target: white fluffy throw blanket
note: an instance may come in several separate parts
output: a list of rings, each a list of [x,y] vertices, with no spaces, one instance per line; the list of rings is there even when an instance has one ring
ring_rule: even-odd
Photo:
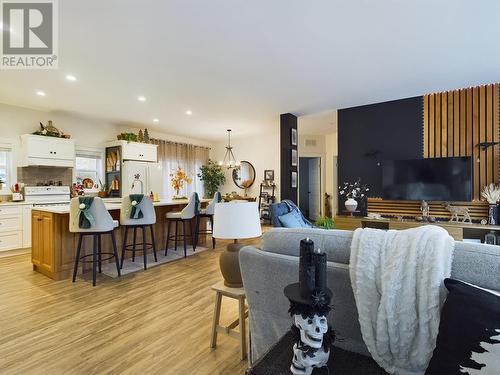
[[[390,374],[407,375],[424,374],[433,352],[440,319],[440,311],[446,295],[443,280],[450,276],[454,242],[445,229],[432,225],[427,225],[416,228],[399,231],[392,230],[386,231],[368,228],[356,230],[352,239],[350,262],[350,276],[357,307],[363,339],[374,360]]]

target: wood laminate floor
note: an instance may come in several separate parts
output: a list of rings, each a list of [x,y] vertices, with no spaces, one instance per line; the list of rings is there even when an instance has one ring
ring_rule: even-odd
[[[102,276],[94,289],[89,280],[78,279],[74,284],[70,280],[54,281],[32,270],[29,253],[0,259],[0,374],[54,374],[243,374],[247,366],[247,361],[240,361],[238,341],[224,335],[219,335],[218,348],[214,350],[209,349],[210,333],[215,295],[209,287],[221,280],[218,262],[218,256],[227,242],[219,240],[216,250],[205,251],[194,256],[115,279]],[[237,317],[237,303],[224,298],[221,322],[225,324]],[[249,241],[258,244],[259,240]]]

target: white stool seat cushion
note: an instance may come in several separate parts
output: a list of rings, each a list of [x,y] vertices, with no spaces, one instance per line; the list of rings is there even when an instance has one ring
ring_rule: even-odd
[[[167,213],[166,214],[166,218],[169,219],[180,219],[182,214],[181,212],[169,212]]]
[[[170,212],[166,214],[166,218],[169,219],[176,219],[189,220],[195,217],[196,211],[197,206],[196,208],[197,201],[199,201],[197,198],[197,194],[195,191],[191,196],[188,203],[181,212]]]
[[[120,227],[119,226],[119,221],[117,220],[113,220],[113,222],[114,228]]]
[[[152,202],[150,198],[145,195],[141,202],[138,206],[141,210],[143,214],[143,218],[137,219],[131,219],[130,217],[132,208],[132,204],[129,196],[122,197],[122,202],[120,214],[120,223],[122,226],[145,225],[151,225],[156,223],[156,213]]]
[[[93,203],[89,210],[95,221],[94,225],[90,228],[86,229],[79,227],[79,220],[80,210],[79,205],[80,205],[78,196],[75,198],[71,199],[70,206],[70,211],[69,230],[73,233],[95,233],[110,232],[115,228],[114,221],[112,217],[106,208],[101,198],[97,197],[93,198]]]
[[[202,210],[201,209],[201,213],[208,215],[214,215],[215,209],[215,205],[220,202],[221,198],[221,196],[220,192],[216,192],[214,195],[213,199],[211,200],[206,209]]]

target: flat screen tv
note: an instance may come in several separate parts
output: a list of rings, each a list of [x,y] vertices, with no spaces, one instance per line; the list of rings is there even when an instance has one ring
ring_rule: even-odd
[[[390,200],[417,200],[440,201],[470,201],[472,194],[472,164],[471,157],[450,157],[446,158],[437,158],[406,160],[388,160],[382,163],[382,176],[383,198]]]

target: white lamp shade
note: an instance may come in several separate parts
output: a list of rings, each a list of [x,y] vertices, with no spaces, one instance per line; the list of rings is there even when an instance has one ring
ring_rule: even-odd
[[[227,203],[218,203],[215,205],[214,220],[213,237],[221,239],[245,239],[258,237],[262,234],[261,229],[260,220],[257,202],[231,202]]]

